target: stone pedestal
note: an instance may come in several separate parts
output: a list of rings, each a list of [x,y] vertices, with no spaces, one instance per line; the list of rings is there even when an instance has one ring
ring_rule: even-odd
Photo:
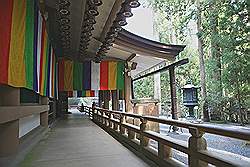
[[[11,155],[17,152],[19,144],[19,120],[16,120],[2,124],[0,124],[0,157],[3,157]]]
[[[44,127],[48,127],[48,111],[41,113],[40,114],[40,125]]]
[[[135,114],[145,115],[152,116],[158,116],[159,114],[159,109],[157,103],[158,105],[158,100],[153,100],[149,99],[151,100],[144,100],[132,101],[134,104],[134,109],[133,109]],[[153,122],[148,122],[147,126],[148,129],[156,132],[159,132],[159,123]],[[134,122],[135,125],[139,126],[140,122],[139,120],[135,120]],[[129,123],[134,123],[132,122],[130,121]]]
[[[1,124],[0,125],[0,157],[8,156],[13,154],[17,152],[19,144],[19,119]],[[0,107],[3,106],[19,106],[20,104],[20,90],[21,89],[8,86],[0,85]],[[8,112],[8,110],[4,111],[7,112]]]

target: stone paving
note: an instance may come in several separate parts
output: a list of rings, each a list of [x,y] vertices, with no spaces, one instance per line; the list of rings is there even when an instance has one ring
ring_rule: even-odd
[[[126,148],[86,117],[79,113],[71,115],[70,118],[61,120],[57,123],[55,128],[52,128],[47,137],[40,141],[38,145],[28,154],[23,162],[18,166],[25,167],[84,167],[149,167],[149,165],[139,158]]]

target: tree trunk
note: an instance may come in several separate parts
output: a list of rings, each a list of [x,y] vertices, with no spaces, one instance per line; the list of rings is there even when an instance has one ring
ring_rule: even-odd
[[[207,122],[211,121],[210,120],[208,112],[207,101],[206,84],[205,67],[204,58],[203,45],[203,41],[201,35],[202,30],[201,25],[201,13],[200,4],[200,0],[197,0],[197,7],[198,11],[197,20],[198,40],[198,46],[199,58],[200,72],[201,86],[201,90],[203,101],[203,108],[202,106],[203,114],[203,120]]]
[[[240,120],[241,125],[244,125],[244,121],[242,109],[241,104],[241,98],[240,87],[240,83],[238,82],[240,82],[238,78],[237,80],[237,96],[238,102],[239,112],[238,110],[239,114]]]
[[[218,10],[220,3],[219,5],[220,2],[216,0],[212,0],[210,6],[211,18],[211,57],[214,64],[214,67],[212,73],[212,78],[211,78],[213,83],[212,86],[213,95],[218,103],[214,106],[213,111],[215,111],[217,116],[221,118],[219,119],[222,119],[222,111],[221,102],[223,94],[222,86],[221,71],[221,59],[220,48],[218,45],[217,39],[218,37],[219,32],[218,31]]]

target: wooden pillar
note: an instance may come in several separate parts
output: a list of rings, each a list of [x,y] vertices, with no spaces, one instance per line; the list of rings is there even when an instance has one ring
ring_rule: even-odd
[[[125,73],[125,108],[126,110],[124,111],[129,112],[133,112],[133,106],[131,102],[131,97],[132,99],[131,94],[131,82],[132,78],[130,76],[129,77],[127,73]]]
[[[103,91],[103,99],[104,103],[103,108],[108,109],[109,109],[109,105],[110,93],[108,90],[104,90],[106,91]]]
[[[132,79],[131,80],[131,98],[134,99],[135,99],[134,91],[134,87]]]
[[[48,111],[41,113],[40,114],[40,125],[44,127],[48,127]]]
[[[190,153],[189,154],[188,159],[188,163],[190,167],[198,167],[196,166],[203,167],[207,167],[208,165],[208,163],[200,160],[197,156],[197,152],[204,150],[207,150],[207,143],[205,138],[203,137],[204,133],[205,132],[200,132],[198,129],[194,128],[189,128],[189,132],[190,132],[192,136],[189,138],[188,143],[188,149]]]
[[[172,67],[169,69],[170,83],[171,99],[171,109],[172,119],[178,119],[177,114],[177,103],[176,88],[176,81],[174,67]]]
[[[112,110],[118,110],[119,108],[119,99],[118,92],[120,91],[114,90],[111,91],[112,95]]]
[[[156,114],[160,114],[161,112],[161,101],[160,103],[161,99],[161,83],[160,76],[160,72],[155,74],[154,75],[154,99],[160,100],[159,101],[159,103],[157,103],[158,107],[158,113]]]
[[[45,112],[41,113],[40,114],[40,122],[41,126],[46,127],[48,127],[48,111]],[[44,105],[48,105],[49,100],[48,97],[41,97],[41,104]]]
[[[168,159],[168,158],[172,157],[172,148],[159,142],[158,143],[158,156],[162,159]]]
[[[103,101],[103,91],[101,90],[99,90],[99,95],[98,102],[98,106],[102,108],[103,106],[102,107],[103,103],[102,105]]]
[[[55,97],[53,100],[53,105],[52,103],[53,107],[53,119],[55,120],[57,116],[56,113],[57,113],[56,109],[57,111],[57,101]]]
[[[117,90],[113,90],[111,91],[112,95],[112,110],[114,110],[118,111],[119,107],[119,91]],[[118,130],[118,124],[117,123],[113,123],[115,131],[116,130]],[[117,119],[118,117],[114,115],[114,118]]]
[[[46,97],[42,96],[41,99],[41,104],[44,105],[48,105],[49,104],[49,100],[48,97]]]

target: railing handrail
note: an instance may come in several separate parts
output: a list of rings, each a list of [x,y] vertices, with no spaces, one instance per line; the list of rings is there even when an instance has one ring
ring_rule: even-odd
[[[215,125],[200,124],[196,124],[188,122],[186,122],[178,120],[172,120],[161,118],[160,118],[153,116],[146,116],[138,114],[130,113],[123,112],[119,111],[104,109],[99,107],[95,107],[96,109],[112,113],[117,114],[122,114],[122,115],[136,118],[140,119],[141,118],[146,120],[164,124],[173,125],[178,127],[187,128],[193,127],[198,129],[199,131],[214,134],[229,137],[244,140],[250,140],[250,129],[249,131],[241,129],[233,129],[225,127],[219,127]]]
[[[179,127],[188,128],[192,127],[196,128],[200,131],[218,135],[230,137],[239,139],[244,140],[250,140],[250,129],[249,131],[241,129],[231,129],[226,127],[222,127],[224,128],[215,125],[201,124],[197,124],[186,122],[181,121],[177,120],[170,120],[153,116],[142,116],[142,118],[152,121],[165,124],[174,125]]]
[[[171,156],[172,149],[175,149],[187,154],[188,154],[188,164],[190,167],[203,166],[208,166],[205,164],[212,164],[216,166],[248,166],[249,160],[242,160],[234,159],[229,155],[222,153],[217,149],[218,154],[214,154],[214,152],[207,148],[206,140],[203,136],[205,132],[208,133],[235,138],[243,140],[250,141],[250,131],[245,130],[241,129],[236,129],[224,128],[212,125],[204,124],[202,125],[189,122],[185,122],[177,120],[171,120],[157,117],[153,116],[146,116],[138,114],[128,113],[123,112],[119,111],[110,110],[97,107],[92,108],[92,107],[83,106],[83,110],[88,113],[90,117],[94,122],[98,124],[106,130],[110,131],[111,130],[117,134],[117,133],[124,137],[122,140],[124,139],[128,141],[128,143],[146,155],[150,154],[150,156],[153,156],[152,160],[156,162],[166,160],[167,164],[170,164],[174,166],[178,165],[180,166],[185,165],[178,161],[174,160]],[[147,128],[147,122],[154,122],[171,125],[173,126],[187,128],[190,134],[188,141],[184,141],[180,140],[167,136],[162,135],[158,132],[153,131]],[[155,154],[148,150],[150,152],[147,152],[148,144],[148,139],[152,139],[158,142],[158,147]],[[140,126],[131,124],[126,121],[127,117],[131,117],[136,119],[140,119]],[[136,139],[135,133],[139,134],[139,144]],[[119,115],[119,117],[113,117],[113,115]],[[175,165],[172,163],[176,163]],[[155,159],[160,158],[157,160]],[[134,145],[136,143],[138,144]]]

